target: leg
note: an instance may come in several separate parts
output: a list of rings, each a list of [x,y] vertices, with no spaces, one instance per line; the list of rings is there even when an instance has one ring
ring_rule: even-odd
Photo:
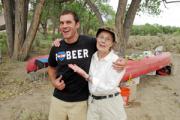
[[[112,98],[104,99],[100,101],[101,103],[100,108],[101,114],[100,118],[101,116],[101,120],[113,120],[111,119],[116,120],[126,120],[127,118],[123,104],[123,101],[121,96],[119,95],[120,96],[116,96]]]
[[[69,120],[86,120],[87,118],[87,101],[83,101],[79,102],[72,102],[69,104],[68,119]]]
[[[100,117],[99,112],[98,110],[99,108],[98,100],[93,99],[91,96],[90,96],[88,100],[88,107],[87,116],[87,120],[100,120],[100,119],[99,115]]]
[[[49,116],[49,120],[67,120],[67,109],[65,104],[67,104],[65,102],[58,99],[53,96],[51,102]]]

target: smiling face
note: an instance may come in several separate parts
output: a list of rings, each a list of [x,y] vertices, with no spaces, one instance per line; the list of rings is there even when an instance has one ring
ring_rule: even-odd
[[[96,39],[97,39],[97,44],[96,45],[99,52],[107,54],[108,53],[109,53],[112,47],[114,42],[113,43],[113,38],[111,34],[112,33],[106,32],[108,31],[103,31],[99,33]]]
[[[73,15],[71,14],[64,14],[66,15],[61,15],[60,18],[60,24],[59,28],[61,29],[59,29],[63,36],[65,40],[70,41],[68,42],[72,42],[78,38],[78,33],[77,29],[78,30],[80,26],[79,22],[76,22]]]

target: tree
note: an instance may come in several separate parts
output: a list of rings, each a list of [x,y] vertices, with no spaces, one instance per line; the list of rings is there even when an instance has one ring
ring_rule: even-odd
[[[140,5],[141,1],[142,0],[132,0],[128,9],[126,13],[127,0],[120,0],[118,4],[118,8],[116,13],[115,22],[115,27],[116,25],[115,29],[117,37],[117,41],[119,41],[119,53],[121,56],[125,56],[125,52],[129,36],[131,27],[132,27],[133,22],[137,11]]]
[[[104,23],[100,12],[97,6],[90,0],[85,0],[85,1],[89,6],[95,14],[98,19],[99,22],[101,26],[105,24]]]
[[[131,1],[130,5],[127,4],[127,0],[119,0],[118,6],[115,19],[115,28],[117,36],[117,41],[119,41],[119,52],[122,57],[123,55],[124,57],[127,44],[129,37],[130,31],[132,27],[135,17],[138,11],[143,11],[144,13],[146,9],[149,14],[153,14],[157,15],[160,14],[161,10],[159,9],[161,2],[170,3],[176,2],[180,2],[180,1],[175,1],[157,0],[144,0],[146,1],[140,0],[131,0]]]
[[[136,14],[140,11],[145,12],[156,15],[160,14],[161,10],[159,9],[160,5],[163,2],[165,4],[169,3],[180,2],[180,1],[176,1],[158,0],[131,0],[130,3],[131,4],[128,4],[128,0],[119,0],[118,6],[115,17],[115,30],[116,32],[119,49],[119,52],[122,57],[123,55],[124,57],[127,44],[129,37],[130,31],[132,27]],[[95,1],[90,3],[93,3],[95,6],[95,2],[100,1],[108,2],[106,1],[108,0],[93,0]],[[96,11],[89,5],[93,11],[94,12]]]
[[[24,60],[26,59],[30,50],[39,25],[42,12],[44,6],[45,0],[31,0],[32,1],[37,4],[36,5],[36,6],[33,13],[34,14],[32,18],[31,24],[29,29],[27,33],[27,24],[28,8],[29,0],[2,0],[2,2],[4,10],[4,15],[6,23],[7,38],[8,50],[10,57],[15,59]],[[144,7],[145,8],[147,8],[150,14],[157,14],[161,11],[157,8],[159,8],[160,4],[161,1],[168,2],[164,0],[131,0],[130,4],[128,4],[128,0],[119,0],[118,7],[115,17],[114,23],[115,27],[115,30],[117,34],[117,39],[119,42],[119,49],[120,47],[119,53],[123,56],[124,56],[126,47],[128,40],[130,32],[135,16],[138,11],[145,11]],[[108,18],[108,15],[103,16],[104,14],[102,8],[103,5],[102,2],[106,2],[109,0],[84,0],[86,1],[81,0],[46,0],[46,2],[48,1],[47,6],[50,2],[54,5],[50,7],[54,12],[52,16],[49,17],[53,20],[54,28],[55,29],[57,23],[56,23],[58,15],[57,14],[61,8],[55,8],[57,7],[51,8],[56,5],[62,5],[60,4],[66,2],[75,3],[83,3],[81,7],[82,8],[74,8],[82,13],[79,14],[83,14],[84,18],[84,27],[82,23],[83,29],[83,33],[88,33],[90,28],[94,28],[100,25],[104,25],[108,20],[103,22],[103,18]],[[41,24],[42,24],[45,32],[46,32],[47,22],[48,17],[43,17],[45,18],[41,20]],[[99,24],[98,25],[95,21],[94,16],[96,16],[99,22]],[[81,4],[77,4],[78,6],[79,7],[80,5]],[[86,6],[88,4],[89,8]],[[93,11],[93,15],[91,11]],[[45,15],[43,16],[46,16],[46,12]],[[85,8],[82,7],[85,6]],[[114,18],[113,15],[112,18]]]
[[[132,26],[135,16],[137,11],[140,6],[141,0],[132,0],[130,5],[128,8],[127,0],[119,0],[117,11],[115,17],[114,26],[117,37],[118,38],[116,38],[119,44],[119,51],[120,55],[124,56],[125,55],[125,51],[127,43],[129,36],[130,30]],[[90,0],[86,0],[89,6],[96,15],[98,18],[98,19],[102,26],[104,22],[102,22],[102,16],[96,6],[96,2],[101,2],[104,0],[97,0],[93,2]],[[105,2],[107,2],[106,0]]]
[[[40,23],[43,29],[43,33],[45,36],[46,38],[48,25],[48,20],[50,20],[52,25],[52,33],[53,35],[51,36],[55,36],[55,30],[57,29],[59,18],[58,19],[59,15],[59,14],[62,8],[62,3],[56,0],[46,0],[42,14],[41,20]]]
[[[115,22],[114,26],[117,37],[118,38],[116,38],[118,42],[119,52],[120,55],[123,56],[125,55],[125,52],[127,44],[129,37],[130,31],[134,21],[136,13],[141,10],[141,11],[145,11],[144,7],[145,8],[146,8],[150,14],[156,14],[160,13],[159,9],[158,9],[160,5],[161,0],[144,0],[146,1],[138,0],[131,0],[130,4],[128,4],[128,0],[119,0],[118,6],[115,17]]]
[[[4,16],[6,24],[7,38],[8,50],[10,57],[15,59],[18,60],[25,60],[27,57],[33,42],[35,36],[38,28],[41,14],[45,0],[39,0],[38,5],[37,3],[36,7],[31,23],[31,24],[29,29],[27,33],[27,26],[28,8],[29,0],[17,0],[19,1],[11,0],[2,0],[4,11]]]

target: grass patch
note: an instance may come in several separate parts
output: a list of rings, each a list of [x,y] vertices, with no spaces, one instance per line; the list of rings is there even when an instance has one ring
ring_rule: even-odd
[[[168,35],[160,35],[160,34],[157,36],[131,36],[128,42],[127,48],[130,49],[143,50],[143,51],[147,50],[151,50],[152,51],[158,46],[162,46],[164,47],[164,51],[167,51],[175,53],[180,53],[180,36]]]

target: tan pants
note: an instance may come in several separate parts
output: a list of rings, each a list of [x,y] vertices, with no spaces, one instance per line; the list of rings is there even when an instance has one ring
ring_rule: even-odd
[[[87,101],[77,102],[65,102],[54,97],[52,97],[51,106],[50,104],[49,120],[86,120],[87,118]]]
[[[125,111],[123,104],[123,100],[121,96],[119,95],[117,96],[115,96],[111,98],[104,99],[98,100],[92,99],[92,97],[89,97],[88,101],[88,105],[87,120],[126,120],[127,117]]]

